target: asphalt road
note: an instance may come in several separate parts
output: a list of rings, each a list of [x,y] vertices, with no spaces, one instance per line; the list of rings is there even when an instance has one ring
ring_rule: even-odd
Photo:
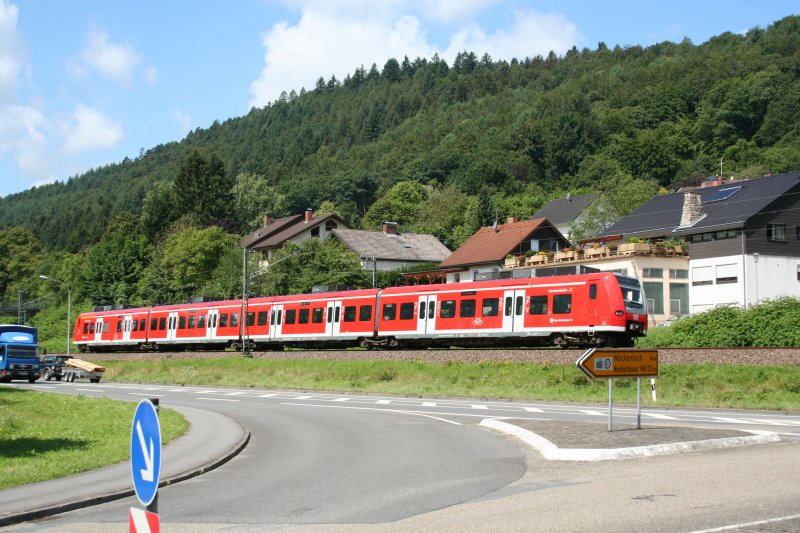
[[[137,400],[144,396],[159,397],[162,404],[198,407],[226,414],[251,430],[251,441],[244,452],[219,469],[159,491],[159,509],[165,531],[257,531],[294,528],[327,531],[377,530],[384,531],[688,531],[800,514],[800,439],[800,417],[773,413],[691,410],[648,410],[643,414],[649,424],[687,424],[780,431],[790,440],[780,444],[681,456],[590,464],[545,461],[513,439],[498,435],[476,425],[483,418],[512,416],[536,418],[596,420],[607,415],[602,406],[520,402],[490,402],[248,390],[77,383],[49,383],[30,386],[42,390]],[[132,498],[8,528],[15,531],[127,531],[127,509],[136,502]],[[614,408],[615,424],[634,424],[636,414],[630,409]]]

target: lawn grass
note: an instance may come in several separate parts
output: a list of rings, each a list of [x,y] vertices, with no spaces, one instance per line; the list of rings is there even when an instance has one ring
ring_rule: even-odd
[[[592,381],[573,365],[531,364],[505,362],[483,363],[438,363],[389,361],[273,360],[231,357],[219,359],[186,360],[165,358],[157,361],[101,361],[106,368],[105,379],[121,381],[212,386],[315,390],[412,396],[457,397],[493,399],[606,402],[608,395],[607,381],[600,379]],[[644,406],[673,406],[712,407],[800,411],[800,365],[775,366],[702,364],[698,365],[662,365],[657,381],[657,403],[651,400],[649,380],[644,380],[642,402]],[[614,403],[636,403],[636,379],[615,379]]]
[[[129,460],[131,426],[137,403],[97,398],[45,393],[0,386],[0,489],[58,478]],[[163,442],[167,442],[185,433],[188,428],[186,420],[174,410],[161,408],[159,415]]]

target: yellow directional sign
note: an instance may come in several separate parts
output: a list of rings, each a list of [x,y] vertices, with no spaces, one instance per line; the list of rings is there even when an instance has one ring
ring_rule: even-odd
[[[653,349],[636,349],[630,348],[626,349],[602,348],[600,349],[591,349],[586,352],[577,360],[576,365],[591,378],[608,378],[631,377],[658,376],[658,351]]]

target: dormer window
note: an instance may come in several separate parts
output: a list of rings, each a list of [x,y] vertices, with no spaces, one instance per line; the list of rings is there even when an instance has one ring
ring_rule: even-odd
[[[333,230],[338,228],[338,226],[336,222],[332,220],[330,220],[326,222],[325,227],[326,231],[329,232]]]

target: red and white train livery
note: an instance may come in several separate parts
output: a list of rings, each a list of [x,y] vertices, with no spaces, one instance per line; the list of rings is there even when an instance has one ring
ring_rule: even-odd
[[[240,348],[245,344],[255,349],[281,349],[286,346],[317,348],[354,346],[375,347],[474,345],[505,346],[632,346],[634,337],[645,336],[648,322],[641,285],[638,280],[606,272],[587,274],[355,290],[170,305],[91,312],[79,314],[74,331],[74,341],[82,351],[211,349]]]

